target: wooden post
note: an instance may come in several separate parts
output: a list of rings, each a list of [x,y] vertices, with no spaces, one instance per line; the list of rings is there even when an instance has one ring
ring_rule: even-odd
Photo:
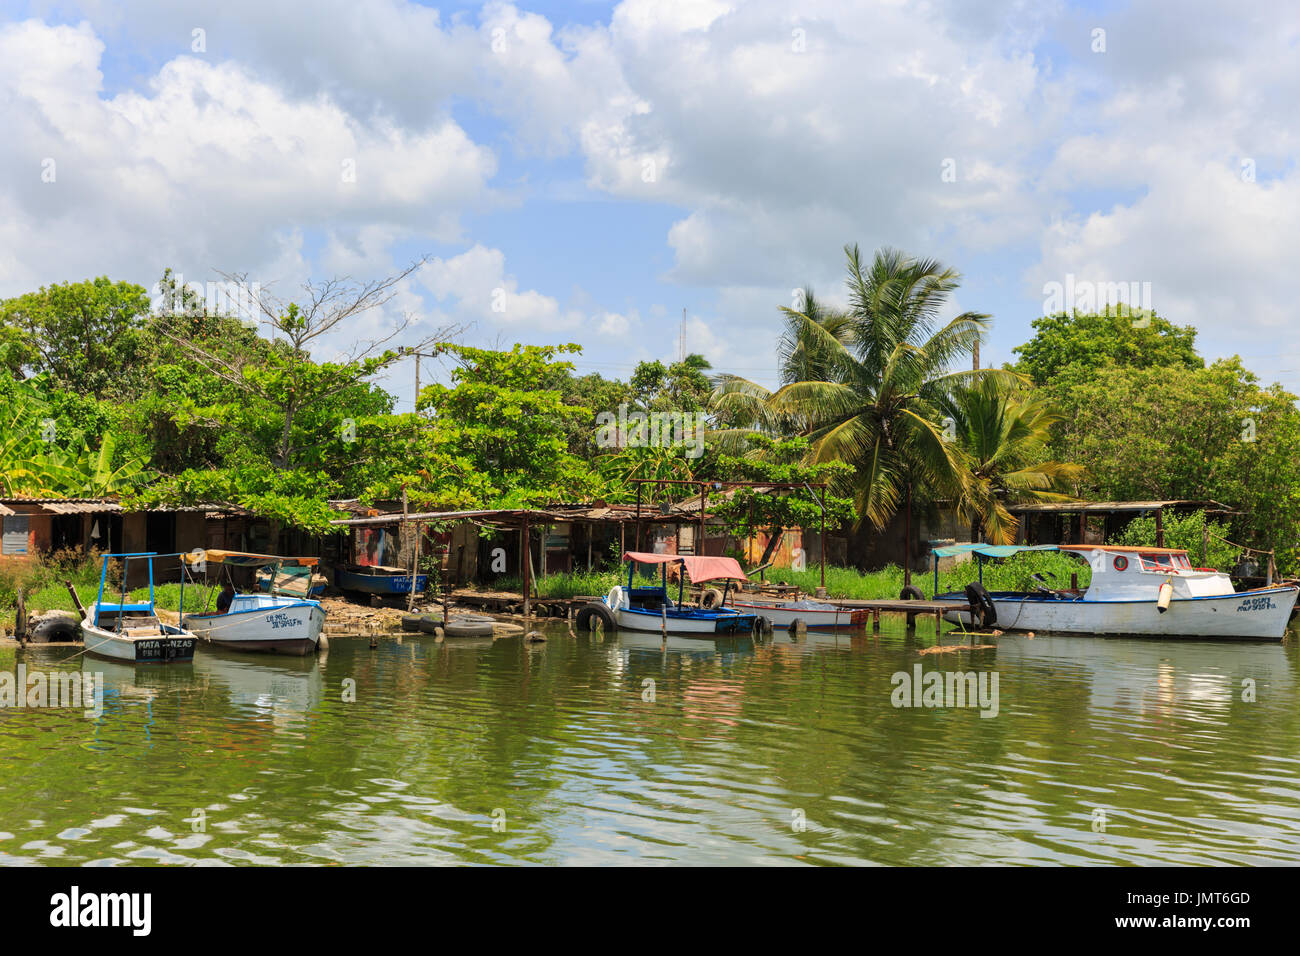
[[[704,555],[704,542],[706,518],[706,499],[707,489],[705,483],[701,482],[699,487],[700,495],[700,503],[699,532],[698,539],[693,550],[695,555]]]
[[[912,489],[910,479],[907,484],[905,523],[904,562],[904,568],[905,574],[904,581],[905,587],[911,586],[911,521],[912,499]],[[908,620],[910,628],[913,620],[909,614]]]
[[[1202,558],[1201,567],[1208,567],[1208,547],[1209,539],[1208,522],[1203,519],[1202,536]]]
[[[872,629],[874,633],[878,633],[880,630],[881,614],[880,608],[872,608]]]
[[[522,517],[521,542],[521,559],[523,586],[523,615],[527,618],[530,614],[530,577],[531,553],[529,538],[529,524],[527,511]]]
[[[1163,508],[1156,509],[1156,546],[1160,548],[1165,547],[1163,519]]]
[[[586,526],[587,532],[587,572],[590,573],[592,569],[592,538],[595,526],[594,523],[587,522]]]
[[[638,483],[637,488],[636,519],[635,546],[635,550],[641,551],[641,506],[643,485]]]
[[[17,589],[17,594],[16,598],[17,606],[15,626],[15,638],[21,643],[25,641],[27,619],[26,614],[24,588],[20,585]]]
[[[86,616],[86,611],[73,584],[72,579],[66,579],[65,583],[75,607],[82,619],[84,620]]]

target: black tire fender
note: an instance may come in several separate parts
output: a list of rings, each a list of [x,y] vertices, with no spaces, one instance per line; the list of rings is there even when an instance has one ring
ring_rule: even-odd
[[[980,627],[985,628],[993,626],[997,623],[997,615],[995,606],[989,593],[981,584],[974,582],[965,587],[965,594],[972,607],[977,609],[980,617]]]
[[[593,630],[598,623],[607,631],[615,629],[616,623],[613,613],[605,604],[597,602],[591,602],[580,607],[575,616],[576,625],[581,630]]]
[[[28,639],[34,643],[48,643],[55,642],[74,643],[81,640],[80,622],[71,616],[50,614],[50,616],[40,619],[32,628]]]
[[[911,585],[907,585],[900,591],[899,600],[925,600],[925,596],[921,590],[915,586]]]
[[[722,593],[716,588],[707,588],[701,593],[700,600],[700,606],[705,609],[711,609],[721,605],[723,597]]]

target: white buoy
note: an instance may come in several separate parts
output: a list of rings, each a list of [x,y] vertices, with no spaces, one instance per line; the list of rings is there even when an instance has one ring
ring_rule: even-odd
[[[1165,580],[1160,586],[1157,604],[1158,612],[1163,613],[1167,611],[1169,607],[1173,592],[1172,586],[1169,580]]]

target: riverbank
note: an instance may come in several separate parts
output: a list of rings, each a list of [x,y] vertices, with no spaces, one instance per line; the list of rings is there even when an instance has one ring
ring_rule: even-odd
[[[1031,576],[1038,573],[1057,586],[1069,586],[1071,575],[1078,575],[1078,587],[1087,587],[1091,577],[1088,565],[1055,552],[1028,552],[1003,562],[985,562],[983,581],[990,590],[1026,590],[1035,586]],[[31,567],[27,580],[37,586],[25,590],[25,606],[30,615],[53,610],[75,612],[73,601],[60,575],[73,581],[84,604],[92,602],[99,586],[98,573],[92,568]],[[878,600],[898,598],[904,585],[904,571],[896,565],[865,573],[855,569],[831,566],[825,572],[826,598],[832,600]],[[614,585],[626,582],[626,571],[613,570],[544,575],[533,580],[531,591],[534,602],[605,594]],[[352,632],[398,627],[402,608],[355,604],[334,596],[325,600],[332,624],[344,622],[357,627]],[[765,584],[795,585],[809,595],[815,594],[822,581],[820,569],[815,567],[801,571],[785,568],[771,569],[762,576]],[[939,573],[939,592],[960,591],[978,577],[978,566],[973,560]],[[185,612],[196,613],[213,606],[216,592],[201,586],[187,585],[184,590]],[[174,612],[180,611],[181,587],[179,583],[156,584],[153,597],[157,608]],[[522,598],[522,581],[502,576],[488,588],[471,589],[465,593],[504,593]],[[10,628],[16,611],[15,589],[0,590],[0,619]],[[914,572],[911,583],[930,598],[934,589],[933,573]],[[441,603],[430,594],[418,606],[427,611],[440,611]],[[148,600],[148,587],[131,590],[130,600]]]

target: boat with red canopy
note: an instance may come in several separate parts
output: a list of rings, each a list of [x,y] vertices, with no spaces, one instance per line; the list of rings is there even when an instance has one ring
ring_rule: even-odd
[[[615,585],[605,597],[580,609],[576,620],[580,627],[592,627],[597,620],[608,628],[703,636],[752,632],[758,619],[754,616],[726,606],[726,596],[732,581],[745,580],[746,576],[737,561],[730,557],[629,552],[622,556],[628,563],[628,584]],[[685,602],[685,581],[688,574],[693,584],[724,581],[724,595],[720,606],[712,608],[694,607]],[[637,564],[660,566],[661,582],[660,586],[638,586],[634,583]],[[670,564],[680,569],[676,600],[670,595],[668,573]]]

